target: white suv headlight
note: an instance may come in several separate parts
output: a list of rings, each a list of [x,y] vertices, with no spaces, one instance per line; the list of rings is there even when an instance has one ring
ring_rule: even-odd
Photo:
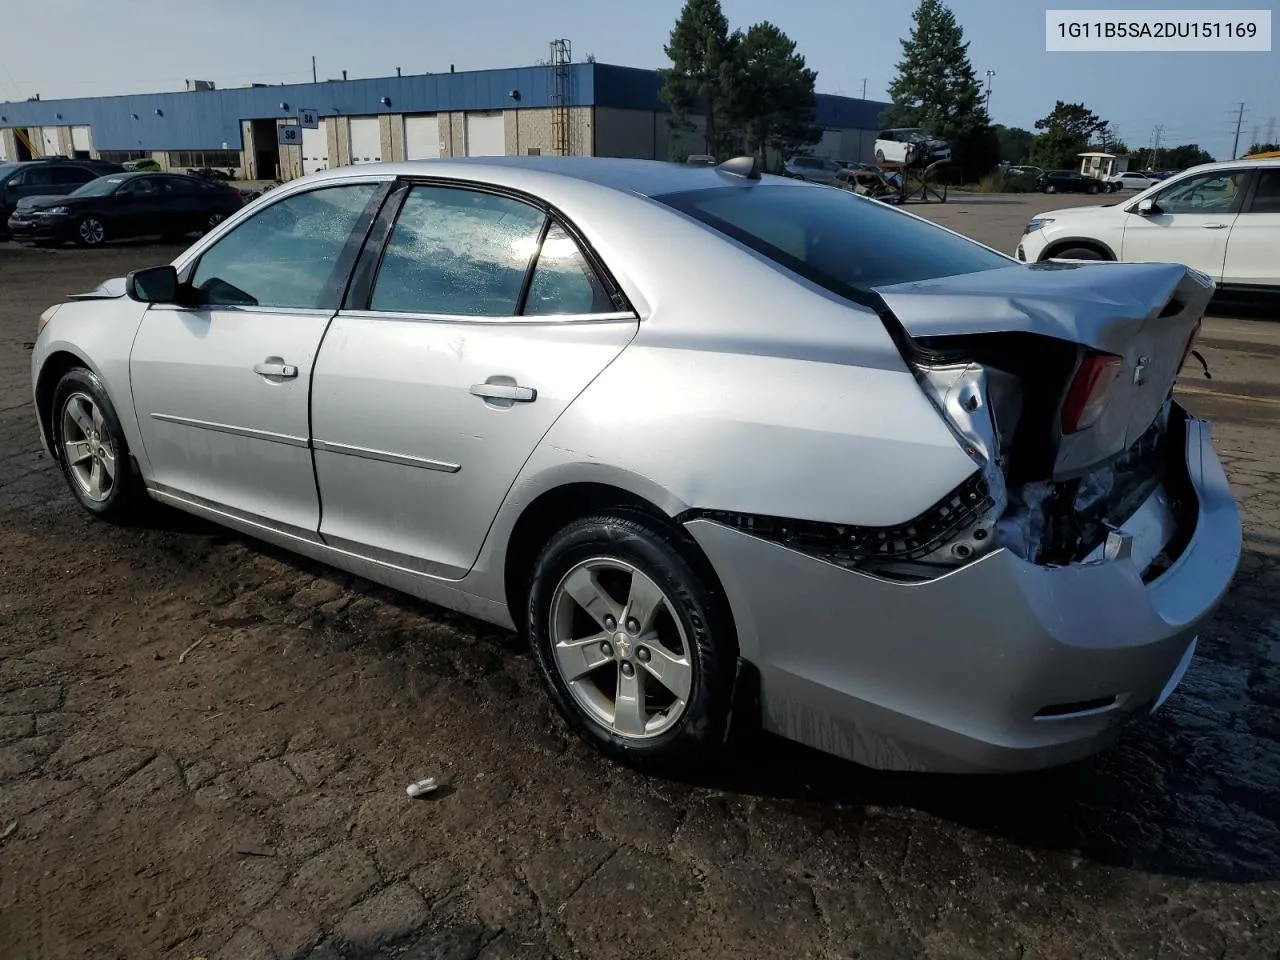
[[[42,312],[38,318],[36,332],[37,337],[50,320],[51,320],[62,304],[55,304]]]
[[[1024,229],[1024,235],[1028,234],[1034,231],[1054,222],[1054,218],[1049,218],[1033,218],[1027,224]]]

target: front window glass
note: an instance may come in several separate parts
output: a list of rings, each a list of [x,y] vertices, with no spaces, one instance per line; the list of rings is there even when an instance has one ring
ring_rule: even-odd
[[[856,299],[881,286],[1009,267],[1015,261],[980,245],[875,201],[863,199],[843,190],[829,190],[787,185],[760,187],[720,187],[654,197],[718,231],[747,245],[780,265],[836,293]]]
[[[1157,194],[1154,199],[1163,214],[1188,214],[1195,213],[1214,214],[1226,212],[1231,209],[1248,171],[1244,170],[1208,172],[1187,177]]]
[[[521,201],[482,192],[451,188],[422,186],[411,189],[389,239],[372,293],[370,310],[465,316],[514,316],[525,277],[545,218],[542,212]]]
[[[270,205],[231,231],[203,254],[190,282],[203,305],[233,305],[304,309],[337,308],[338,292],[332,279],[335,266],[354,227],[379,186],[373,182],[323,188],[296,195]]]

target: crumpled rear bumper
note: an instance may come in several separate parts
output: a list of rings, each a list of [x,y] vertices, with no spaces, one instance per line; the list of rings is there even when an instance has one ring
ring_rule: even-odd
[[[1054,766],[1087,756],[1111,744],[1128,720],[1150,713],[1170,694],[1191,661],[1196,636],[1229,587],[1242,548],[1239,513],[1204,421],[1187,417],[1185,468],[1198,500],[1194,535],[1172,567],[1149,584],[1130,558],[1061,567],[1036,566],[1003,549],[926,584],[891,582],[842,568],[704,519],[687,524],[719,574],[733,608],[742,656],[759,669],[764,727],[791,739],[876,768],[957,772],[1015,771]]]

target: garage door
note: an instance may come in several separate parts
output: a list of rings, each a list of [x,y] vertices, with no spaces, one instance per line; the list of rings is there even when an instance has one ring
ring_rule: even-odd
[[[11,159],[8,155],[8,149],[6,145],[8,139],[6,135],[9,132],[0,128],[0,162],[7,161]]]
[[[73,126],[71,129],[73,149],[77,154],[82,152],[87,153],[92,150],[92,144],[90,126]]]
[[[467,156],[505,156],[505,144],[504,121],[502,112],[491,113],[468,113],[465,118],[465,127]]]
[[[356,117],[349,120],[351,155],[352,164],[361,163],[377,162],[381,160],[381,152],[379,128],[379,121],[377,117]]]
[[[439,122],[437,115],[405,117],[405,146],[407,159],[431,159],[440,157],[440,145]]]
[[[302,132],[302,158],[304,175],[327,169],[329,165],[328,150],[327,119],[319,119],[317,129],[304,128]]]
[[[41,140],[40,147],[42,156],[55,156],[62,153],[59,140],[59,127],[43,127],[41,130]]]

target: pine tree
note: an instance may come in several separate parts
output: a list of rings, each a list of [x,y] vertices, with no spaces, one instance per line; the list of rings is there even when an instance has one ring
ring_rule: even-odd
[[[968,56],[968,44],[953,12],[939,0],[921,0],[913,15],[914,25],[909,38],[902,40],[903,56],[897,66],[898,74],[890,87],[892,106],[885,111],[881,122],[887,127],[924,127],[937,136],[951,141],[954,153],[967,177],[977,177],[994,165],[1000,145],[992,130],[983,100],[981,87]]]
[[[733,125],[749,152],[765,157],[769,146],[784,152],[820,140],[821,130],[814,125],[816,72],[807,68],[804,57],[796,52],[796,44],[778,27],[766,21],[751,26],[745,35],[736,32],[732,43],[735,67],[731,89],[730,114]]]
[[[663,81],[661,96],[671,109],[670,125],[673,129],[690,130],[694,128],[689,116],[696,112],[705,112],[707,149],[713,154],[720,153],[724,136],[721,123],[725,118],[732,98],[733,44],[729,34],[728,22],[718,0],[687,0],[676,22],[665,51],[673,66],[659,71]]]

